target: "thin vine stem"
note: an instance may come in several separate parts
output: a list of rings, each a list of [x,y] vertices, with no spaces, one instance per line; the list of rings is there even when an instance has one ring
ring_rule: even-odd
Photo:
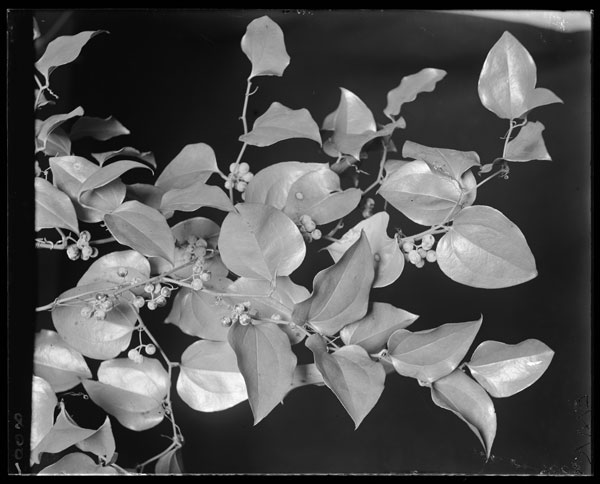
[[[378,185],[383,181],[383,176],[384,166],[387,159],[387,155],[388,151],[387,145],[383,141],[383,151],[380,163],[378,174],[376,180],[364,190],[362,192],[363,196],[374,188]]]
[[[100,245],[109,243],[116,242],[116,240],[115,238],[111,236],[111,237],[104,238],[102,239],[92,240],[88,243],[91,245]]]

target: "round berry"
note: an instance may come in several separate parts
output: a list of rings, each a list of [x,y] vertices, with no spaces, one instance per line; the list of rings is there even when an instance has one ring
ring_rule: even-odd
[[[83,231],[81,231],[79,236],[79,240],[84,240],[82,241],[89,242],[91,239],[91,235],[89,231],[85,230]]]
[[[166,298],[170,297],[171,293],[171,289],[168,287],[162,287],[160,291],[160,295]]]
[[[422,259],[421,259],[416,263],[415,264],[417,268],[421,268],[425,265],[425,261]]]
[[[423,237],[421,241],[421,245],[423,249],[428,250],[432,248],[435,243],[435,238],[432,234],[428,234]]]
[[[307,232],[312,232],[316,229],[316,225],[314,221],[313,220],[309,218],[309,220],[304,222],[303,225]]]
[[[67,255],[70,260],[75,260],[79,259],[80,255],[80,249],[74,244],[72,244],[67,247]]]
[[[239,166],[235,163],[231,163],[229,167],[229,169],[231,173],[235,173],[237,171],[238,167]]]
[[[246,310],[246,308],[244,304],[236,304],[234,307],[234,312],[238,314],[241,314],[245,312]]]
[[[232,325],[232,319],[229,317],[225,316],[221,318],[221,325],[225,326],[223,327],[228,327]]]
[[[124,267],[119,267],[117,270],[117,275],[122,278],[126,277],[128,274],[128,270]]]
[[[232,188],[233,188],[233,182],[229,179],[227,179],[224,184],[224,187],[228,190]]]
[[[407,241],[402,244],[402,248],[404,252],[408,253],[414,249],[414,244],[410,242]]]
[[[154,285],[150,283],[144,286],[144,291],[147,293],[152,294],[152,293],[154,289]]]
[[[198,258],[203,258],[206,254],[206,249],[207,248],[199,246],[201,247],[196,247],[194,250],[194,255]]]
[[[100,304],[101,309],[107,312],[108,312],[113,309],[114,305],[113,301],[109,299],[107,299]]]
[[[421,248],[420,247],[417,251],[419,255],[421,258],[425,258],[427,253],[427,251],[425,249]]]
[[[147,302],[147,306],[149,310],[155,310],[157,308],[157,304],[154,300],[150,300]]]
[[[374,199],[370,198],[367,198],[365,201],[364,205],[365,209],[367,209],[371,210],[375,207],[375,203]]]
[[[93,315],[94,311],[94,310],[91,306],[87,305],[81,309],[81,316],[85,318],[89,318]]]
[[[302,225],[304,225],[310,221],[312,220],[310,216],[306,214],[304,214],[300,216],[299,220]]]
[[[202,289],[203,285],[203,283],[201,279],[193,279],[192,284],[191,282],[192,289],[197,291],[198,290]]]
[[[248,183],[253,179],[254,175],[253,173],[249,172],[247,173],[246,173],[241,176],[241,180]]]
[[[248,314],[241,314],[239,317],[239,322],[240,324],[245,326],[251,323],[252,319]]]
[[[240,192],[244,192],[247,186],[247,182],[243,181],[237,181],[235,185],[235,189]]]
[[[435,262],[437,259],[437,255],[435,251],[433,250],[429,250],[426,255],[426,260],[429,262]]]
[[[140,355],[137,349],[130,349],[127,354],[128,358],[131,360],[135,362],[139,357]]]
[[[372,211],[368,209],[364,209],[362,213],[362,217],[366,219],[372,216]]]
[[[311,233],[312,239],[317,240],[321,239],[322,235],[321,231],[318,229],[316,229]]]
[[[83,250],[85,248],[89,246],[88,242],[79,238],[81,239],[77,240],[76,245],[78,248]]]
[[[412,249],[408,254],[409,261],[414,264],[417,264],[421,259],[420,255],[419,254],[416,250]]]
[[[139,296],[133,300],[133,305],[138,308],[142,308],[145,304],[145,300],[143,297]]]
[[[250,167],[249,167],[248,163],[244,162],[243,162],[238,165],[238,169],[237,172],[241,175],[243,175],[249,172]]]
[[[209,271],[204,271],[199,275],[200,279],[204,282],[208,282],[211,278],[211,272]]]
[[[91,252],[90,257],[92,258],[96,258],[99,254],[99,252],[97,248],[95,247],[91,247]]]
[[[162,296],[158,296],[155,301],[157,306],[158,307],[162,307],[166,305],[166,298]]]
[[[155,354],[156,352],[156,346],[153,344],[148,344],[145,346],[145,350],[146,354],[150,355],[150,356]]]
[[[99,320],[104,320],[106,317],[106,312],[102,309],[96,309],[94,313],[95,318]]]

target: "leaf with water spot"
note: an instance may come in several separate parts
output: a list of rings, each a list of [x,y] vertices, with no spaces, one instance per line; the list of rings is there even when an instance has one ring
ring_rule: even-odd
[[[403,104],[414,101],[419,93],[426,92],[432,92],[435,88],[436,84],[446,76],[446,71],[440,69],[430,68],[425,68],[418,72],[418,73],[403,77],[400,84],[395,88],[388,92],[387,97],[387,104],[384,113],[387,117],[399,115]]]
[[[263,16],[252,21],[247,27],[247,29],[241,41],[241,48],[252,64],[252,69],[248,79],[258,76],[282,76],[284,71],[289,64],[290,58],[285,48],[284,35],[279,25],[272,20],[267,16]]]
[[[137,251],[130,250],[112,252],[99,258],[91,264],[87,270],[79,280],[76,286],[81,286],[97,282],[110,282],[121,285],[122,284],[133,283],[136,278],[142,280],[146,279],[150,277],[150,265],[147,258]],[[144,290],[135,288],[131,291],[137,293]]]
[[[467,365],[472,375],[478,382],[492,397],[499,398],[512,396],[530,386],[542,376],[549,366],[555,352],[541,341],[534,339],[529,339],[515,345],[511,345],[495,341],[485,341],[477,347]]]

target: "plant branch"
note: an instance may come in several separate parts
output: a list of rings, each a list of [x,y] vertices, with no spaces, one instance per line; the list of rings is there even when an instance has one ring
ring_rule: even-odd
[[[108,237],[103,239],[91,240],[90,243],[89,241],[90,245],[98,245],[105,244],[109,243],[116,242],[116,239],[113,237]]]
[[[385,162],[386,162],[388,149],[386,144],[382,142],[383,148],[382,156],[380,162],[379,171],[376,180],[364,190],[362,192],[363,196],[378,185],[383,181],[383,174]]]

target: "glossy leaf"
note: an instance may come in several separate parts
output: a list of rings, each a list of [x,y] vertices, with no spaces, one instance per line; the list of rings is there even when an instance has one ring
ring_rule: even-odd
[[[311,116],[308,110],[304,108],[303,109],[293,110],[277,102],[273,102],[266,112],[255,120],[252,130],[250,132],[239,137],[239,140],[254,146],[264,147],[269,146],[283,140],[298,138],[305,138],[313,140],[320,144],[322,144],[318,126]]]
[[[138,363],[134,362],[127,358],[121,358],[103,362],[98,369],[98,382],[90,380],[84,381],[84,386],[91,399],[108,413],[114,416],[125,427],[131,430],[139,431],[148,429],[157,425],[162,421],[164,414],[162,403],[167,394],[170,383],[168,374],[158,360],[142,357],[142,361]]]
[[[325,247],[336,263],[353,243],[359,239],[361,233],[364,229],[372,251],[375,268],[375,276],[372,287],[384,287],[391,284],[399,277],[403,270],[405,262],[396,239],[388,237],[387,228],[389,221],[389,214],[385,212],[379,212],[360,222],[349,230],[337,241]]]
[[[431,226],[451,220],[461,210],[461,206],[469,205],[474,200],[475,190],[470,191],[468,195],[462,194],[475,186],[476,182],[471,172],[467,172],[461,180],[462,184],[455,180],[435,172],[423,161],[416,160],[394,171],[384,180],[378,192],[387,201],[411,220],[422,225]]]
[[[97,282],[109,282],[117,284],[121,284],[132,283],[135,278],[146,279],[150,277],[150,265],[146,257],[134,250],[127,250],[112,252],[101,257],[96,260],[92,264],[79,280],[76,286],[81,286]],[[132,290],[136,293],[136,288]]]
[[[131,248],[147,256],[160,256],[172,263],[174,259],[174,238],[164,216],[156,210],[136,201],[129,201],[124,203],[110,214],[105,215],[104,220],[109,231],[118,242]]]
[[[126,186],[127,194],[127,198],[130,200],[135,200],[141,203],[157,210],[160,210],[162,199],[167,190],[148,184],[140,183],[137,183]],[[166,215],[168,212],[162,214],[164,214],[166,218],[171,218]]]
[[[112,475],[119,474],[118,470],[111,466],[103,466],[96,464],[90,456],[80,452],[75,452],[66,455],[56,462],[42,469],[37,475],[76,475],[80,474],[89,475]]]
[[[450,374],[433,383],[431,390],[432,399],[435,404],[444,409],[449,410],[465,422],[478,438],[482,444],[489,459],[496,432],[497,425],[495,409],[492,400],[479,384],[459,370],[456,370]]]
[[[70,131],[70,138],[73,140],[77,140],[86,137],[91,137],[101,141],[105,141],[114,137],[124,135],[129,135],[130,131],[112,116],[103,119],[103,118],[84,116],[75,122]]]
[[[254,20],[249,24],[241,42],[242,51],[246,54],[252,65],[252,69],[248,79],[258,76],[272,75],[277,76],[282,76],[284,71],[289,64],[290,58],[286,51],[283,32],[279,26],[267,16],[263,16]]]
[[[291,348],[290,341],[284,332],[274,323],[251,324],[244,326],[237,323],[230,328],[228,340],[236,355],[238,367],[244,378],[248,394],[249,401],[254,417],[254,425],[258,423],[272,411],[274,407],[280,403],[288,392],[291,386],[297,359]]]
[[[72,231],[78,235],[79,231],[77,217],[74,206],[69,198],[66,194],[46,180],[40,177],[35,177],[34,185],[35,187],[35,230],[38,231],[48,228],[64,228]]]
[[[478,154],[473,151],[459,151],[451,149],[434,148],[425,146],[411,141],[406,141],[403,146],[402,157],[409,158],[426,162],[433,171],[438,171],[459,181],[464,173],[469,169],[476,166],[480,166],[480,160]]]
[[[297,227],[292,220],[280,211],[268,205],[252,203],[244,203],[236,205],[236,212],[230,212],[223,221],[218,244],[222,260],[228,269],[240,276],[270,280],[277,276],[289,275],[301,264],[305,256],[306,248],[304,241]]]
[[[471,360],[467,365],[472,375],[485,390],[493,397],[499,398],[512,396],[530,386],[538,380],[547,369],[554,355],[554,351],[537,339],[528,339],[518,344],[512,345],[494,341],[486,341],[480,344],[472,355]]]
[[[535,63],[529,52],[513,35],[506,31],[488,53],[481,72],[478,85],[479,96],[483,105],[501,118],[508,119],[520,118],[533,108],[562,101],[552,92],[543,88],[536,88],[537,78],[537,71]]]
[[[148,166],[141,163],[130,160],[121,160],[102,167],[95,171],[83,182],[79,188],[78,196],[78,200],[82,205],[86,206],[88,205],[87,200],[91,197],[94,190],[107,185],[112,182],[119,179],[123,174],[132,169],[141,168],[150,169]]]
[[[92,378],[92,374],[83,356],[77,351],[65,343],[56,332],[43,329],[35,336],[34,355],[33,353],[34,374],[49,382],[55,392],[60,392],[68,390],[79,384],[82,379]]]
[[[458,215],[449,231],[439,240],[436,251],[438,264],[443,272],[454,281],[474,287],[491,289],[509,287],[526,282],[537,276],[535,259],[522,233],[517,226],[496,209],[486,206],[473,206],[465,209]]]
[[[91,38],[101,33],[109,33],[101,29],[97,31],[84,31],[72,36],[62,36],[58,37],[49,43],[44,53],[41,57],[35,64],[36,69],[48,80],[49,76],[55,68],[72,62],[78,57],[83,47]]]
[[[390,159],[388,159],[384,164],[384,168],[386,176],[390,176],[392,172],[396,171],[397,170],[410,163],[412,163],[410,161]]]
[[[446,76],[446,71],[433,68],[425,68],[415,74],[403,77],[400,84],[395,88],[388,92],[387,97],[387,104],[384,113],[388,117],[393,116],[397,116],[400,112],[403,104],[414,101],[419,93],[426,92],[432,92],[435,88],[436,84]]]
[[[155,185],[165,190],[180,189],[188,187],[199,181],[206,182],[211,174],[219,171],[217,165],[215,154],[212,148],[208,145],[204,143],[186,145],[181,151],[165,168],[156,181]]]
[[[109,416],[107,416],[101,427],[96,430],[93,434],[76,444],[77,448],[85,452],[93,453],[108,462],[110,462],[115,453],[116,445]]]
[[[340,333],[341,338],[345,345],[358,345],[362,347],[370,354],[376,353],[385,348],[390,337],[397,330],[406,328],[420,317],[416,315],[387,303],[377,302],[373,302],[371,308],[365,317],[355,322],[344,327]]]
[[[92,153],[91,155],[98,161],[101,166],[108,161],[114,158],[119,157],[137,158],[147,163],[154,168],[157,167],[154,155],[152,152],[142,152],[132,147],[123,147],[121,149],[98,153]]]
[[[30,449],[35,449],[44,438],[50,431],[54,423],[54,412],[58,402],[56,395],[49,382],[42,378],[34,375],[32,379],[32,395],[30,443]]]
[[[62,128],[58,127],[49,134],[47,138],[45,147],[43,150],[44,154],[52,157],[65,156],[71,155],[71,141],[66,132]]]
[[[76,424],[67,412],[62,401],[60,404],[61,410],[54,424],[50,430],[37,446],[31,450],[30,458],[31,464],[36,464],[40,462],[40,453],[59,453],[84,440],[96,432],[92,429],[85,429]]]
[[[111,211],[119,206],[125,197],[126,187],[120,180],[116,180],[90,193],[86,199],[87,207],[80,204],[78,200],[79,191],[82,183],[95,172],[100,169],[97,165],[84,158],[75,156],[53,157],[49,161],[52,171],[54,184],[69,196],[81,221],[92,223],[102,221],[105,213]]]
[[[248,185],[245,192],[245,203],[260,203],[272,206],[281,210],[286,206],[291,187],[296,181],[306,174],[314,171],[323,172],[329,171],[329,166],[325,163],[309,163],[293,161],[282,162],[271,165],[257,172]]]
[[[51,313],[54,325],[58,333],[67,344],[84,355],[90,358],[103,360],[115,357],[129,346],[137,315],[127,300],[122,297],[111,311],[107,312],[104,320],[97,319],[94,315],[88,318],[82,316],[81,309],[87,304],[83,302],[72,301],[67,305],[59,305]],[[100,282],[76,287],[61,294],[59,299],[86,294],[87,299],[93,299],[95,292],[104,293],[115,287],[113,283]]]
[[[238,369],[236,355],[227,341],[221,342],[216,342],[201,340],[188,347],[182,355],[181,360],[180,372],[177,382],[177,391],[182,400],[195,410],[205,412],[211,412],[222,411],[248,399],[244,378]]]
[[[179,475],[183,474],[183,466],[181,460],[181,452],[180,448],[175,448],[165,454],[156,461],[155,470],[155,474],[159,475],[164,474],[175,475]]]
[[[43,151],[45,150],[50,135],[62,124],[70,119],[84,115],[84,109],[80,106],[68,113],[53,115],[42,121],[37,119],[35,124],[36,144],[36,152]]]
[[[162,196],[160,209],[162,212],[179,211],[191,212],[203,207],[210,207],[225,211],[232,211],[234,207],[226,193],[220,187],[208,185],[201,181],[182,189],[172,189],[168,191]]]
[[[347,325],[364,317],[368,309],[369,294],[374,277],[373,255],[367,237],[363,230],[360,237],[345,253],[337,263],[319,272],[313,280],[313,291],[310,297],[296,305],[293,312],[293,320],[299,324],[309,323],[324,335],[333,335]]]
[[[372,360],[365,349],[356,345],[344,346],[331,354],[327,354],[327,346],[325,341],[321,336],[314,334],[307,339],[306,345],[313,353],[317,367],[323,376],[325,384],[333,391],[355,423],[356,429],[375,405],[384,389],[385,377],[385,372],[381,364]]]
[[[546,148],[542,135],[545,128],[543,124],[539,122],[529,122],[522,127],[517,136],[508,143],[502,159],[515,162],[522,162],[534,160],[552,160]]]
[[[403,329],[398,330],[391,335],[388,341],[388,351],[395,369],[401,375],[414,378],[425,383],[431,383],[451,373],[463,359],[471,345],[482,323],[482,318],[476,321],[461,323],[448,323],[433,329],[413,332]]]

